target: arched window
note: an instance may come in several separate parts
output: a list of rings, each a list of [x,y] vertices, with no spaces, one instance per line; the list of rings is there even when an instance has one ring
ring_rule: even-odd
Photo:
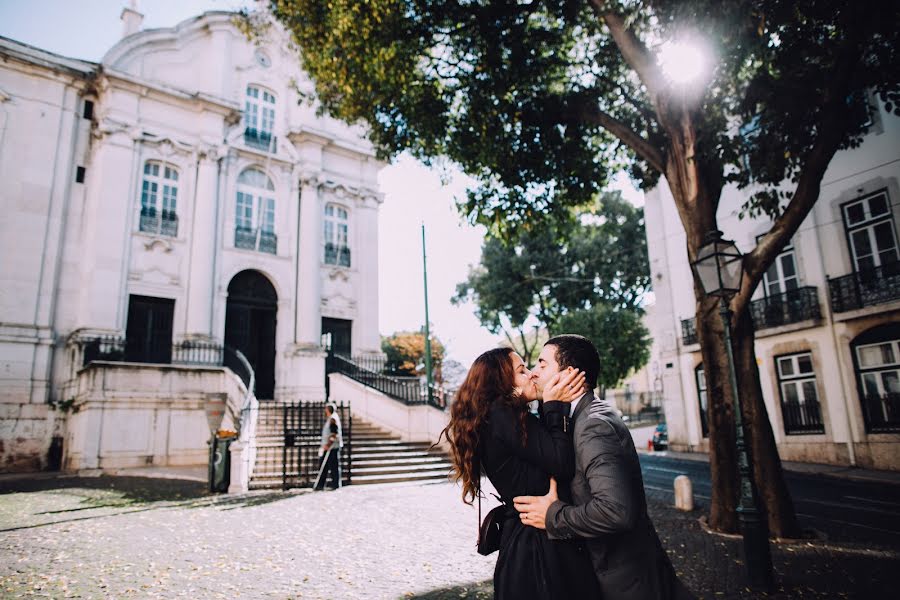
[[[235,226],[235,247],[277,254],[277,239],[274,226],[275,214],[274,186],[270,178],[258,168],[248,168],[239,175],[237,182]]]
[[[350,250],[348,240],[349,215],[345,208],[333,204],[329,204],[325,206],[324,225],[325,263],[347,267],[350,267]]]
[[[276,140],[273,134],[274,129],[276,98],[271,92],[256,86],[251,85],[246,88],[245,105],[245,143],[259,149],[275,152]]]
[[[855,338],[851,344],[859,391],[867,433],[893,432],[900,431],[900,323],[892,323],[868,330]]]
[[[144,166],[141,193],[141,200],[140,231],[173,237],[177,235],[177,200],[179,171],[170,165],[157,161],[147,161]]]

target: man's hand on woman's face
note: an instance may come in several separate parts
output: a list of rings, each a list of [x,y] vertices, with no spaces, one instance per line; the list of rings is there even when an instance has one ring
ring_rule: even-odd
[[[579,398],[584,394],[585,378],[583,371],[569,367],[553,376],[544,388],[543,397],[543,401],[554,401],[571,402]]]

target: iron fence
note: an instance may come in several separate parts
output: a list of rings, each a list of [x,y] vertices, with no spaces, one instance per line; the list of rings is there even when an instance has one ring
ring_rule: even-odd
[[[435,385],[431,385],[431,393],[429,397],[427,384],[423,383],[416,377],[404,377],[389,375],[368,369],[358,364],[349,358],[338,354],[329,354],[326,360],[326,373],[340,373],[362,384],[375,389],[387,395],[408,405],[428,404],[441,409],[446,408],[448,399],[444,389]]]
[[[821,318],[817,289],[813,286],[805,286],[779,294],[765,297],[751,302],[750,309],[755,331],[782,326],[808,320],[817,320]]]
[[[172,364],[201,365],[222,365],[224,348],[222,345],[215,342],[203,340],[187,340],[173,345],[172,360]]]
[[[886,303],[900,299],[900,261],[828,280],[831,303],[834,312],[843,312]]]
[[[789,435],[802,434],[813,434],[824,433],[824,425],[821,418],[820,405],[818,402],[801,402],[792,401],[790,402],[782,402],[782,416],[784,424],[785,433]]]
[[[296,403],[275,403],[259,404],[256,426],[257,444],[257,458],[253,477],[281,477],[283,489],[313,486],[321,464],[320,450],[322,442],[322,430],[326,420],[324,402],[300,402]],[[352,484],[352,453],[353,425],[349,402],[336,405],[342,431],[343,444],[339,462],[342,485]]]
[[[871,433],[883,433],[900,431],[900,393],[888,393],[883,395],[869,394],[864,396],[862,402],[863,410],[866,426],[866,432]]]

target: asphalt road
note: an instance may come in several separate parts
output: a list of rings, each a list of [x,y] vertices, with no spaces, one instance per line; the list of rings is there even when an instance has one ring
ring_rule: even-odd
[[[822,533],[831,541],[869,542],[876,546],[900,549],[900,485],[851,479],[825,475],[801,473],[785,470],[787,482],[802,527]],[[649,495],[674,501],[673,484],[675,477],[684,473],[691,479],[696,507],[702,509],[710,505],[711,487],[709,464],[704,461],[678,459],[661,454],[641,454],[641,461],[645,488]]]

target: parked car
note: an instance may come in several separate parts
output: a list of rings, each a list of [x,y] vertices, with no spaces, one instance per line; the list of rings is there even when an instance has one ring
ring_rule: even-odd
[[[667,423],[659,423],[657,426],[653,434],[652,443],[654,451],[666,450],[668,448]]]

